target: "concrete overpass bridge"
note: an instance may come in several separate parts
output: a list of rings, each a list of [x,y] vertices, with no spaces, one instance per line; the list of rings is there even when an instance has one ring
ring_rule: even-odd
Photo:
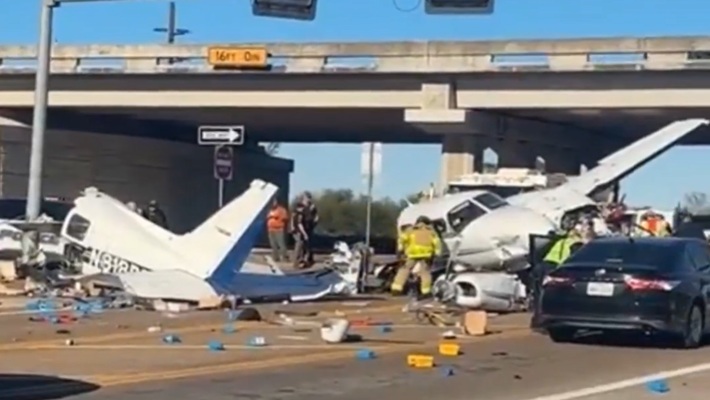
[[[443,178],[449,179],[479,166],[484,147],[496,149],[502,166],[531,166],[536,156],[544,157],[550,170],[575,174],[582,163],[589,165],[605,154],[676,118],[707,117],[710,105],[710,37],[683,37],[679,38],[636,38],[455,42],[347,43],[214,45],[56,46],[53,52],[49,123],[50,128],[159,137],[191,142],[195,140],[195,127],[201,124],[244,124],[253,141],[320,142],[357,142],[371,140],[390,142],[443,142]],[[0,114],[21,122],[31,121],[34,46],[0,46]],[[688,143],[707,143],[708,132],[699,132]]]

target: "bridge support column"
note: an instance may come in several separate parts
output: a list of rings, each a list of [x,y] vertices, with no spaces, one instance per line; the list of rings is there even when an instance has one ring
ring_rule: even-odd
[[[483,146],[481,146],[480,139],[473,135],[467,135],[452,134],[444,136],[442,147],[441,172],[439,184],[440,188],[444,188],[448,182],[458,178],[465,174],[471,173],[477,171],[481,171],[483,158]]]

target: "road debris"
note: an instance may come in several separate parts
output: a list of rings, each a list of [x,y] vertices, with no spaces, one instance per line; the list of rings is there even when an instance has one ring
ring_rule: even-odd
[[[214,352],[220,351],[224,351],[225,347],[223,343],[215,340],[212,340],[208,342],[208,349],[211,351],[216,351]]]
[[[376,358],[376,354],[373,350],[367,349],[358,349],[356,353],[356,358],[359,360],[371,360]]]
[[[320,329],[321,339],[327,343],[341,343],[347,340],[348,336],[348,332],[350,327],[350,323],[347,319],[340,318],[336,319],[329,319],[325,321],[322,325]]]

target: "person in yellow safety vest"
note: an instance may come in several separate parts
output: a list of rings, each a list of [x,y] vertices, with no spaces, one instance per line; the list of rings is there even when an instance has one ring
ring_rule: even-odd
[[[533,297],[538,298],[542,288],[542,283],[546,275],[555,269],[565,261],[573,252],[573,246],[583,243],[581,233],[575,229],[572,229],[564,235],[556,240],[541,262],[536,264],[532,273],[533,283]]]
[[[404,258],[404,247],[407,239],[414,225],[408,224],[404,224],[399,228],[399,232],[397,240],[397,254],[398,258]]]
[[[417,219],[416,224],[412,227],[407,229],[403,229],[398,240],[398,253],[403,254],[406,260],[404,265],[400,266],[391,285],[391,290],[393,294],[400,294],[404,291],[404,287],[409,277],[410,273],[415,273],[420,278],[420,295],[424,297],[431,295],[432,282],[432,278],[430,270],[431,263],[433,258],[441,253],[441,243],[437,234],[430,225],[430,220],[426,217],[422,216]]]
[[[556,241],[544,257],[543,262],[554,266],[555,268],[562,264],[572,253],[572,248],[574,245],[582,242],[582,237],[577,230],[572,230]]]

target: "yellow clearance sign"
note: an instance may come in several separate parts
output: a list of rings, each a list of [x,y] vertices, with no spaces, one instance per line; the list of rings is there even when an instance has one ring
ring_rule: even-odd
[[[263,68],[268,66],[268,51],[264,48],[258,48],[254,47],[250,48],[240,47],[210,47],[208,50],[208,62],[212,67],[253,68]]]

